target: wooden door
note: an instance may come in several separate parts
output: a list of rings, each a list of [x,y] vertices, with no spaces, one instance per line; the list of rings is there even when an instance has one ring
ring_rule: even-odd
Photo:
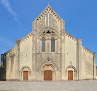
[[[68,71],[68,80],[73,80],[73,71]]]
[[[48,80],[48,81],[52,80],[52,71],[51,70],[48,70],[44,71],[44,80]]]
[[[23,80],[26,81],[28,80],[28,71],[23,71]]]

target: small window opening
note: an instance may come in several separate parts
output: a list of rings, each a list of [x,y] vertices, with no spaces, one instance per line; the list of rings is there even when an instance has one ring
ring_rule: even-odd
[[[27,53],[26,56],[27,58]]]
[[[50,31],[47,31],[47,34],[50,34]]]
[[[46,31],[42,32],[45,33],[45,32]]]
[[[54,33],[53,30],[52,33]]]
[[[50,35],[51,32],[49,31],[45,32],[48,34],[46,35]]]

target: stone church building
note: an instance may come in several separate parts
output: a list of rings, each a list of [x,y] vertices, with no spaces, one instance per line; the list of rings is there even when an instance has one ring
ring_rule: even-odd
[[[96,54],[84,46],[82,44],[82,39],[78,38],[75,37],[67,32],[66,33],[65,26],[65,21],[54,11],[50,5],[48,5],[44,10],[33,22],[33,27],[32,32],[25,36],[21,39],[20,40],[16,40],[16,44],[15,47],[14,47],[5,53],[3,54],[1,54],[1,65],[0,69],[1,75],[1,80],[10,80],[29,81],[56,81],[75,80],[94,79],[96,78]]]

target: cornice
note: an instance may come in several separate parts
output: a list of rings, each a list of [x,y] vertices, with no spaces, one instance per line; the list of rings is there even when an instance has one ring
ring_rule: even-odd
[[[20,42],[23,42],[24,41],[28,38],[32,36],[32,32],[31,32],[25,36],[21,39],[20,38]]]
[[[90,53],[94,54],[94,52],[93,52],[84,46],[82,44],[82,49]]]
[[[12,52],[15,48],[16,46],[12,48],[6,52],[7,55],[12,53]]]
[[[77,40],[77,38],[65,31],[65,35],[75,40]]]

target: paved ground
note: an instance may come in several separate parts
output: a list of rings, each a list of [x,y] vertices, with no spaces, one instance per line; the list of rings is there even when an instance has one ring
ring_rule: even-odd
[[[7,82],[1,81],[0,84],[0,91],[97,91],[97,80],[92,81],[92,80],[88,81],[71,81],[57,82],[21,82],[17,81],[19,82],[15,81],[17,82],[11,81],[5,81]]]

